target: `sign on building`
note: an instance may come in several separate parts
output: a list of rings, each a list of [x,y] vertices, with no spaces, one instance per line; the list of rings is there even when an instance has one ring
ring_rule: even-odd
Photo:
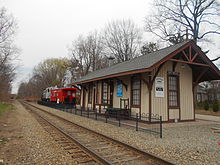
[[[164,78],[162,77],[156,77],[155,80],[155,97],[164,97]]]
[[[122,97],[123,95],[123,89],[122,82],[121,81],[117,81],[117,97]]]

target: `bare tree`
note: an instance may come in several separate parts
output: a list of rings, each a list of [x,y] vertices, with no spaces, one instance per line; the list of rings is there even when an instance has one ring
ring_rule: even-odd
[[[108,56],[112,56],[116,59],[117,63],[129,60],[139,55],[140,55],[140,48],[142,36],[141,30],[135,25],[133,21],[129,20],[119,20],[108,23],[105,29],[104,30],[104,41],[106,48],[106,53]]]
[[[153,15],[146,17],[146,30],[153,33],[157,36],[166,41],[170,41],[174,43],[179,41],[174,39],[178,39],[183,39],[184,35],[182,35],[187,28],[189,31],[188,35],[196,42],[202,39],[207,40],[209,34],[220,34],[220,3],[216,0],[159,0],[154,0],[154,6],[155,4],[156,11]],[[179,36],[175,36],[176,33]]]
[[[73,42],[71,48],[69,48],[69,53],[70,51],[72,65],[71,70],[72,74],[74,77],[76,79],[89,73],[89,72],[97,70],[102,68],[105,67],[102,62],[104,58],[103,53],[104,47],[102,43],[102,39],[99,33],[95,31],[84,37],[81,35],[74,41]]]
[[[15,74],[16,66],[14,62],[17,58],[19,51],[15,46],[13,43],[15,34],[15,30],[17,29],[17,26],[15,21],[12,15],[7,14],[7,12],[5,8],[1,8],[0,11],[0,88],[1,86],[0,95],[0,101],[8,99],[11,91],[11,84],[15,77]]]
[[[146,43],[146,44],[142,46],[141,50],[141,54],[144,55],[145,55],[152,52],[157,51],[159,49],[159,45],[158,47],[157,43],[151,42],[150,42]]]

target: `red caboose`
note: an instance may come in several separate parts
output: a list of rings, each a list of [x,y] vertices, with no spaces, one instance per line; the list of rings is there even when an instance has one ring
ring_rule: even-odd
[[[64,103],[70,103],[75,104],[76,102],[76,96],[77,88],[61,88],[59,89],[51,90],[51,95],[50,100],[51,102]]]

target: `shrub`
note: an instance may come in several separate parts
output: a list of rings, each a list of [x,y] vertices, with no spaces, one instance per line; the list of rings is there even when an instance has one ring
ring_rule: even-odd
[[[217,100],[214,100],[213,103],[213,111],[216,112],[219,110],[219,104]]]
[[[207,99],[206,102],[205,100],[203,106],[205,110],[208,110],[209,108],[209,103]]]

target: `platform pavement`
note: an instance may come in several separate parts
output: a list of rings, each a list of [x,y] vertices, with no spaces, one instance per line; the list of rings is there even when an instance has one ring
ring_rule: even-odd
[[[195,115],[196,119],[208,120],[218,122],[220,123],[220,117],[219,116],[205,115],[197,114]]]

